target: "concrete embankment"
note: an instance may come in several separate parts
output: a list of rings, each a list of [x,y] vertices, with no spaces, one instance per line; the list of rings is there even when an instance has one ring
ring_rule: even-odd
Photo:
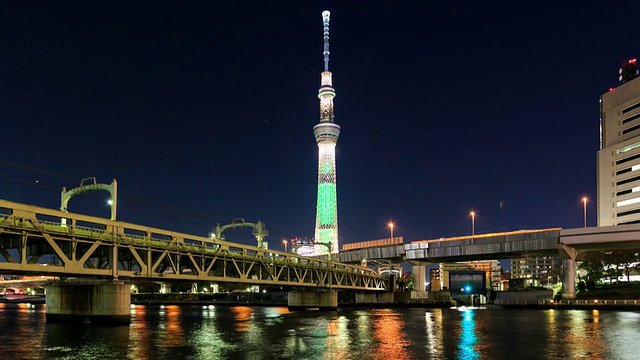
[[[573,299],[569,300],[541,300],[536,307],[544,309],[586,309],[603,310],[607,309],[612,310],[640,310],[640,299]]]
[[[539,302],[545,300],[552,299],[554,293],[550,290],[523,290],[519,291],[499,291],[492,294],[492,299],[491,304],[495,305],[499,305],[503,307],[537,307]]]

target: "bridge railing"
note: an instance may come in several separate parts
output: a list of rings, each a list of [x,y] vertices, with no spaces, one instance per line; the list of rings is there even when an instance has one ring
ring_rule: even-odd
[[[50,209],[0,200],[0,224],[14,228],[31,231],[35,230],[47,233],[109,242],[140,247],[208,254],[215,256],[223,255],[248,260],[260,260],[273,263],[281,263],[294,267],[315,268],[344,273],[357,274],[378,278],[380,276],[372,269],[356,265],[339,263],[321,259],[300,256],[295,254],[281,252],[199,236],[191,235],[128,223]]]

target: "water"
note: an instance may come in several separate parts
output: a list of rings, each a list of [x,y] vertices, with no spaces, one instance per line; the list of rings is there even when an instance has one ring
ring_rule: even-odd
[[[0,352],[3,358],[20,359],[512,359],[639,359],[640,353],[636,342],[640,337],[640,312],[571,310],[505,310],[471,309],[462,311],[454,309],[343,309],[333,312],[291,312],[281,307],[173,306],[132,306],[130,326],[105,327],[92,325],[50,324],[45,322],[45,306],[41,304],[0,304]]]

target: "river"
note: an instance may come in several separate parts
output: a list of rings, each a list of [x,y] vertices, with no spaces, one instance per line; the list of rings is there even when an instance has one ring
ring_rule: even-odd
[[[640,359],[640,352],[637,343],[640,338],[640,312],[630,311],[502,309],[341,309],[331,312],[304,311],[292,312],[285,307],[208,306],[131,306],[131,325],[111,327],[45,323],[45,304],[6,304],[0,304],[0,354],[7,359],[516,359]]]

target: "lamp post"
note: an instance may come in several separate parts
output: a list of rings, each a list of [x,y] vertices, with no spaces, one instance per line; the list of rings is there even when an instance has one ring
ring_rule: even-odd
[[[584,222],[584,226],[586,229],[587,225],[587,202],[588,198],[586,196],[582,198],[583,206]]]
[[[472,219],[472,236],[476,235],[475,234],[475,216],[476,214],[473,210],[472,212],[471,210],[470,215]]]
[[[286,254],[287,250],[287,243],[286,239],[283,239],[282,243],[283,243],[284,247],[284,251]]]
[[[393,235],[394,223],[392,222],[390,222],[388,226],[389,226],[390,230],[390,239],[392,243],[393,241]]]

